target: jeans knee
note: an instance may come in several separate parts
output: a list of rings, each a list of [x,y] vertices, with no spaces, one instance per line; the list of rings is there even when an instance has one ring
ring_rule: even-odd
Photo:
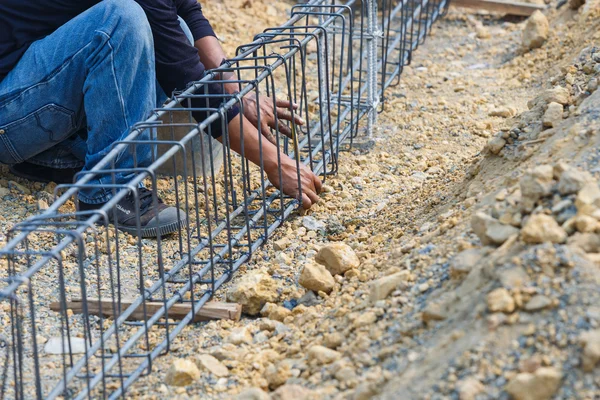
[[[143,8],[135,0],[105,0],[100,3],[105,10],[105,15],[117,21],[114,27],[115,30],[121,31],[123,35],[127,35],[128,41],[137,39],[151,46],[153,45],[151,28]]]

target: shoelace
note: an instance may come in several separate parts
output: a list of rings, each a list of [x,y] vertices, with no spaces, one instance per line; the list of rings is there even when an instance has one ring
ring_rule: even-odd
[[[138,191],[139,201],[140,207],[139,212],[140,210],[140,215],[144,215],[148,211],[149,211],[153,204],[152,191],[146,188],[139,188]],[[126,196],[134,203],[133,195],[131,192]],[[162,201],[159,197],[158,201],[159,205]]]

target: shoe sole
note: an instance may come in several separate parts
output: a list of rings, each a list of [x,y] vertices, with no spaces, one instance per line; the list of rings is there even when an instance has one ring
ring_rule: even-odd
[[[46,184],[51,182],[51,180],[47,179],[41,178],[38,176],[34,176],[34,175],[19,171],[12,166],[9,166],[9,172],[17,177],[28,180],[34,182],[46,183]]]
[[[141,228],[141,238],[157,238],[160,233],[161,237],[177,232],[181,228],[182,230],[184,226],[188,224],[187,217],[178,221],[156,227]],[[136,227],[120,226],[120,225],[111,223],[111,225],[116,226],[116,228],[122,231],[130,234],[134,236],[138,236],[138,231]],[[95,225],[104,226],[104,224],[98,221]]]
[[[156,238],[160,235],[161,237],[176,232],[181,228],[188,224],[187,218],[167,224],[162,225],[158,226],[152,227],[141,228],[141,237],[146,238]],[[115,226],[120,230],[135,236],[139,235],[138,234],[138,230],[136,226],[131,227],[127,226],[123,226],[116,224]]]

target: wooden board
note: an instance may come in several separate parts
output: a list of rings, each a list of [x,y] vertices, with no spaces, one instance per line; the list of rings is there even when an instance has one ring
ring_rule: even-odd
[[[239,321],[241,316],[242,306],[236,303],[208,302],[196,313],[193,321],[196,322],[219,319],[223,319]],[[87,299],[88,313],[94,315],[102,315],[106,317],[114,317],[113,308],[113,304],[111,300]],[[191,303],[176,303],[168,310],[168,316],[170,319],[181,320],[191,311]],[[83,304],[81,299],[72,299],[72,301],[68,301],[66,305],[66,309],[70,309],[77,314],[83,312]],[[164,305],[160,302],[146,302],[146,319],[151,316]],[[141,304],[129,317],[130,320],[144,320],[144,310]],[[50,309],[57,312],[61,311],[60,302],[54,302],[50,304]],[[125,310],[133,303],[130,301],[121,300],[121,311]]]
[[[520,16],[529,16],[537,10],[542,10],[547,9],[545,5],[534,4],[519,2],[495,0],[451,0],[450,4],[455,6],[479,9],[513,15]]]

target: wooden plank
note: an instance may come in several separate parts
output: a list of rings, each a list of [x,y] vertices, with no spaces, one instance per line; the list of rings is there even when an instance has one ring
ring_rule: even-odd
[[[513,15],[520,16],[529,16],[537,10],[543,11],[548,6],[544,5],[498,0],[451,0],[450,4],[454,6],[479,9]]]
[[[241,317],[242,306],[236,303],[212,302],[207,302],[196,314],[193,321],[196,322],[219,319],[224,319],[238,321]],[[94,315],[102,315],[106,317],[114,317],[113,308],[113,304],[111,300],[87,299],[88,313]],[[168,316],[170,319],[181,320],[191,311],[191,303],[176,303],[168,310]],[[72,299],[72,301],[68,301],[66,305],[67,309],[71,309],[75,313],[83,313],[83,304],[81,299]],[[158,302],[146,302],[146,317],[148,318],[162,307],[164,303]],[[130,320],[144,320],[144,310],[141,304],[129,317]],[[61,310],[60,302],[51,302],[50,309],[57,312]],[[121,310],[124,311],[133,303],[130,301],[121,300]]]

